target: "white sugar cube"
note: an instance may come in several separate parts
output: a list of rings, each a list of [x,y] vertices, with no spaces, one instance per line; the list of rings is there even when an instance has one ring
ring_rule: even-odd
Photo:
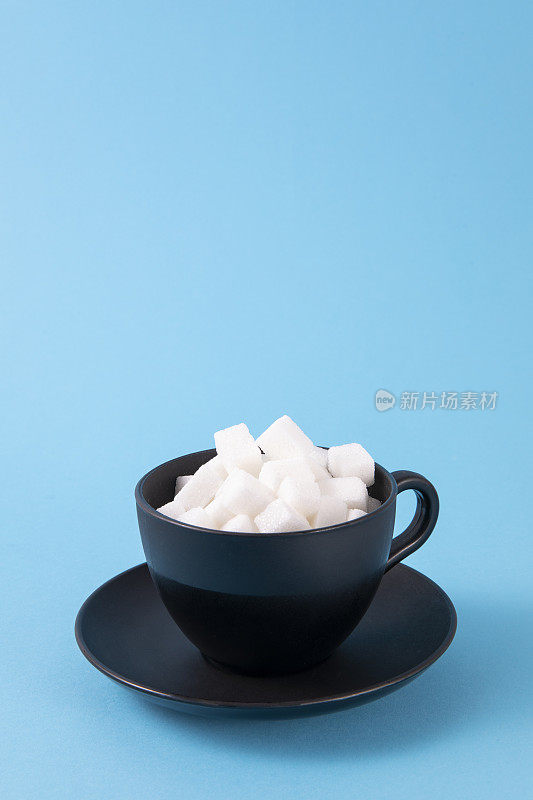
[[[197,470],[198,471],[203,470],[214,471],[218,476],[224,480],[228,476],[228,471],[219,455],[217,455],[208,461]]]
[[[319,486],[322,494],[328,496],[335,496],[339,497],[346,503],[349,508],[359,508],[366,511],[368,499],[368,492],[366,486],[360,478],[356,477],[334,477],[319,482]]]
[[[313,528],[319,528],[344,523],[347,519],[347,505],[341,498],[333,495],[323,495],[321,497],[317,511],[310,521]]]
[[[371,486],[374,482],[374,461],[370,455],[360,444],[352,443],[329,448],[327,466],[329,471],[333,477],[358,477],[362,479],[366,486]]]
[[[360,509],[356,508],[352,509],[349,509],[347,519],[349,521],[357,519],[366,515],[366,512]]]
[[[303,458],[313,473],[315,480],[322,480],[331,477],[326,467],[327,456],[323,459],[316,458],[314,454],[312,454]],[[320,448],[315,448],[315,450],[320,450]],[[322,450],[321,452],[327,453]]]
[[[284,415],[278,419],[261,434],[256,441],[266,455],[271,459],[285,459],[313,453],[315,448],[314,444],[290,417]]]
[[[213,459],[200,467],[192,477],[183,487],[176,496],[176,500],[180,502],[184,509],[188,510],[195,507],[205,507],[213,498],[218,490],[224,482],[224,477],[221,476],[220,464],[212,464]]]
[[[301,480],[314,481],[315,477],[314,469],[309,465],[311,460],[303,457],[298,458],[282,459],[269,461],[263,464],[262,468],[259,474],[259,480],[270,488],[275,492],[277,492],[282,481],[286,476],[291,476]],[[320,465],[316,464],[319,470]]]
[[[240,514],[231,518],[228,522],[223,525],[222,530],[225,531],[251,533],[258,533],[258,529],[253,520],[247,514]]]
[[[283,479],[278,490],[278,496],[304,517],[308,518],[316,513],[320,504],[321,493],[318,484],[314,481],[300,480],[291,476],[288,476]]]
[[[235,515],[246,514],[253,518],[262,511],[275,497],[274,493],[270,488],[248,473],[240,469],[234,469],[220,488],[217,497],[224,506]]]
[[[176,480],[175,489],[175,495],[177,495],[180,490],[188,483],[193,476],[191,475],[186,475],[182,476],[178,476]]]
[[[325,469],[327,468],[327,464],[328,450],[318,446],[315,446],[313,451],[309,454]]]
[[[258,529],[262,533],[268,533],[287,532],[309,530],[310,526],[306,519],[296,511],[285,503],[282,499],[276,499],[268,505],[264,511],[255,517],[255,523]]]
[[[217,453],[228,472],[237,467],[257,477],[263,463],[260,450],[245,424],[243,423],[218,431],[214,436]]]
[[[176,520],[180,518],[180,516],[186,511],[183,505],[176,497],[174,500],[167,503],[157,509],[158,512]]]
[[[234,516],[234,513],[228,510],[221,501],[219,496],[216,496],[205,508],[211,520],[211,528],[219,529],[230,519]]]
[[[182,513],[178,520],[181,522],[207,528],[211,528],[211,520],[204,508],[198,507],[194,507]]]
[[[370,513],[376,510],[381,506],[381,502],[377,499],[369,496],[368,498],[367,509],[368,513]]]
[[[276,492],[284,476],[279,467],[279,461],[268,461],[264,462],[259,474],[258,478],[260,482],[269,487],[272,491]]]

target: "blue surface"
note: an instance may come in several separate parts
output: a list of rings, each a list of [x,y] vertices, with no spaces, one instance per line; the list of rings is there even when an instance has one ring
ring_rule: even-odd
[[[531,722],[530,637],[532,537],[526,518],[531,492],[530,292],[531,288],[531,4],[516,2],[36,3],[16,1],[1,5],[2,125],[0,129],[3,394],[2,515],[2,726],[0,790],[4,798],[288,798],[501,798],[526,792]],[[212,431],[245,419],[256,433],[286,411],[320,444],[359,440],[389,469],[414,468],[435,481],[443,510],[433,538],[408,562],[440,583],[457,605],[460,626],[453,646],[435,666],[403,691],[358,710],[302,721],[251,723],[194,719],[150,706],[107,681],[84,661],[73,640],[74,616],[87,594],[112,575],[142,560],[132,489],[145,470],[175,455],[210,446]],[[381,387],[393,391],[498,391],[494,411],[375,411],[374,392]],[[399,524],[406,522],[413,500],[402,499]]]

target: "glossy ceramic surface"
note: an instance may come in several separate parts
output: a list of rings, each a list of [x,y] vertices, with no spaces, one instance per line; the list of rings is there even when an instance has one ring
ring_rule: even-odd
[[[188,713],[207,715],[252,716],[290,716],[325,713],[369,702],[405,685],[437,660],[451,643],[456,629],[456,612],[447,595],[431,580],[409,567],[399,565],[385,575],[369,610],[355,630],[327,660],[305,671],[281,676],[251,676],[223,670],[207,661],[174,623],[161,602],[146,565],[142,564],[117,576],[95,591],[82,606],[76,621],[76,638],[83,653],[94,666],[110,678],[150,699]]]
[[[420,474],[402,471],[391,473],[376,464],[376,481],[370,492],[383,503],[377,511],[345,524],[298,533],[248,534],[216,531],[180,523],[155,511],[173,497],[176,475],[192,473],[215,454],[214,449],[184,456],[161,465],[142,478],[136,489],[137,512],[142,541],[149,569],[163,601],[178,626],[205,656],[220,664],[250,674],[280,674],[304,669],[323,661],[346,639],[367,611],[385,571],[421,545],[433,530],[438,514],[438,497],[433,485]],[[413,521],[406,531],[392,540],[397,493],[412,488],[417,494],[417,507]]]

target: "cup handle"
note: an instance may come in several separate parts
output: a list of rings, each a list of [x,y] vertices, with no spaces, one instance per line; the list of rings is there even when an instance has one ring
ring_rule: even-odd
[[[417,505],[413,519],[408,527],[400,534],[393,538],[388,560],[385,567],[385,572],[419,548],[429,537],[435,526],[439,511],[439,502],[438,495],[433,485],[423,476],[414,472],[402,470],[391,473],[396,481],[398,494],[403,491],[410,489],[415,491],[417,499]]]

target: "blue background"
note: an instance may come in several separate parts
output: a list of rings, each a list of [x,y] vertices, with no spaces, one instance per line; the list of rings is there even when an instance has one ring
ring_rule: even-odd
[[[531,483],[530,289],[531,281],[532,6],[525,2],[152,2],[30,3],[15,0],[0,9],[2,348],[2,616],[1,782],[4,798],[296,798],[500,798],[525,792],[531,727],[530,635],[532,534],[526,523]],[[133,485],[148,468],[179,454],[211,446],[211,432],[244,419],[256,434],[286,411],[320,444],[360,440],[390,469],[411,468],[426,474],[438,487],[443,509],[434,537],[408,561],[440,583],[457,605],[460,626],[453,646],[431,670],[400,692],[362,708],[321,718],[275,722],[208,721],[161,710],[125,692],[92,669],[76,649],[73,617],[86,596],[106,579],[143,559],[133,503]],[[381,387],[393,391],[499,391],[495,411],[375,411],[374,392]],[[414,502],[403,496],[398,525],[405,524]]]

